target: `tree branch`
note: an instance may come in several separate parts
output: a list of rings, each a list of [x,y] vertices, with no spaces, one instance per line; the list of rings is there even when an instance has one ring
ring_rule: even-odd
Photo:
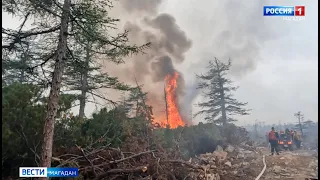
[[[94,179],[92,180],[100,180],[107,176],[107,175],[114,174],[118,174],[127,173],[125,174],[132,173],[139,173],[144,172],[148,169],[148,165],[146,166],[141,166],[129,169],[112,169],[106,172],[99,175]]]
[[[51,33],[56,31],[60,29],[60,24],[59,26],[53,27],[46,30],[38,31],[33,31],[35,32],[30,31],[20,32],[9,32],[4,28],[2,28],[2,33],[7,35],[9,36],[13,36],[14,38],[12,42],[11,42],[7,45],[2,45],[2,49],[8,49],[10,52],[13,48],[14,50],[15,44],[22,42],[21,41],[21,40],[29,37],[34,36],[45,34]]]

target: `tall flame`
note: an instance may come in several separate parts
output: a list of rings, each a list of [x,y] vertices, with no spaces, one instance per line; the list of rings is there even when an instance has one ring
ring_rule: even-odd
[[[178,88],[177,81],[179,76],[180,75],[176,72],[175,71],[173,75],[169,74],[166,76],[165,81],[165,94],[167,106],[167,119],[165,124],[168,124],[170,128],[176,128],[179,126],[184,126],[185,124],[182,119],[179,112],[177,101],[178,100],[177,97],[176,92],[177,86]]]

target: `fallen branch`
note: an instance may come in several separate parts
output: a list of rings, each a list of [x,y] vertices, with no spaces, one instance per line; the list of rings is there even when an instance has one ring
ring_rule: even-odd
[[[136,154],[133,155],[128,157],[116,160],[111,161],[97,165],[94,166],[97,168],[101,168],[110,164],[115,164],[131,159],[145,154],[152,153],[155,151],[153,150],[149,150],[151,151],[147,151]],[[91,168],[85,167],[78,169],[81,171],[85,171]]]
[[[204,171],[206,170],[201,166],[195,165],[194,165],[185,161],[179,160],[168,160],[164,161],[161,162],[164,162],[173,163],[186,165],[187,166],[190,168],[195,169],[200,169]]]
[[[90,163],[92,169],[93,175],[94,173],[94,177],[97,177],[97,172],[96,174],[95,168],[92,162],[89,160],[84,151],[82,148],[76,145],[78,149],[82,152],[84,158]]]
[[[67,150],[66,154],[74,154],[71,156],[64,156],[64,160],[59,159],[61,164],[70,162],[72,163],[76,162],[79,168],[79,173],[86,179],[100,180],[105,179],[119,179],[123,178],[136,179],[148,179],[147,177],[154,179],[164,179],[168,178],[177,179],[186,179],[195,178],[194,173],[202,174],[202,177],[205,176],[206,168],[200,165],[196,165],[189,162],[178,159],[175,160],[172,154],[168,154],[155,150],[147,150],[142,152],[138,150],[128,149],[123,148],[101,147],[98,149],[92,148],[82,148],[78,146],[74,149]],[[140,150],[147,149],[147,145],[145,143],[144,146],[140,148]],[[124,151],[129,150],[134,152]],[[188,171],[189,176],[186,175]],[[129,143],[135,143],[134,141]]]
[[[122,159],[111,161],[108,163],[119,163],[126,160],[134,158],[140,156],[144,154],[146,154],[154,152],[154,150],[149,150],[151,151],[147,151],[136,154],[133,155]]]
[[[99,175],[94,179],[92,180],[100,180],[109,175],[114,174],[119,174],[126,173],[124,174],[133,173],[142,173],[147,171],[148,167],[149,166],[140,166],[138,167],[137,167],[129,169],[112,169],[106,172]]]

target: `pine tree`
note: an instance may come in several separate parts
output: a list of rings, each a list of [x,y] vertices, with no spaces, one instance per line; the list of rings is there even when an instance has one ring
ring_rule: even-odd
[[[114,103],[106,97],[99,94],[98,90],[102,88],[109,88],[126,91],[130,90],[129,86],[123,83],[119,82],[117,77],[112,77],[107,73],[102,71],[103,66],[96,60],[96,62],[94,58],[95,54],[93,51],[92,46],[88,41],[87,46],[83,47],[83,51],[79,50],[75,51],[73,56],[74,60],[69,61],[67,66],[63,84],[66,89],[72,91],[80,92],[79,95],[79,117],[85,117],[85,107],[87,102],[98,103],[94,101],[91,101],[88,97],[88,95]]]
[[[106,6],[110,6],[109,1],[106,1],[105,4],[92,4],[89,0],[87,3],[73,12],[78,19],[86,19],[82,24],[76,23],[73,25],[79,27],[72,33],[74,34],[73,51],[70,50],[72,56],[70,58],[72,59],[67,67],[65,77],[65,86],[70,90],[80,91],[79,99],[80,103],[79,112],[79,117],[84,117],[85,106],[87,101],[90,101],[87,96],[90,95],[99,99],[102,99],[111,102],[108,98],[98,93],[98,90],[102,88],[109,88],[126,91],[131,89],[130,87],[118,81],[118,78],[109,76],[108,73],[102,72],[102,67],[101,62],[106,60],[117,64],[124,63],[122,58],[130,53],[137,52],[146,48],[149,44],[144,45],[140,47],[134,46],[129,46],[125,44],[128,40],[128,32],[118,33],[113,37],[108,34],[109,29],[117,30],[115,25],[120,19],[109,18]],[[101,27],[101,23],[108,26]]]
[[[44,0],[46,1],[3,0],[3,10],[12,14],[18,17],[33,18],[35,27],[27,31],[22,28],[18,30],[2,29],[2,33],[7,35],[6,41],[2,44],[2,50],[9,62],[14,55],[16,50],[21,46],[21,48],[27,44],[33,44],[31,55],[37,63],[32,67],[28,68],[32,74],[38,69],[44,67],[52,71],[47,73],[49,81],[50,89],[45,119],[44,132],[44,140],[42,148],[40,167],[50,167],[51,163],[54,127],[54,123],[57,113],[60,93],[63,82],[62,81],[66,66],[70,66],[69,61],[77,62],[77,58],[75,57],[74,52],[82,48],[86,40],[90,40],[93,46],[91,50],[94,50],[95,54],[99,54],[107,56],[111,60],[117,62],[121,62],[123,57],[135,53],[141,52],[147,45],[143,46],[130,46],[127,44],[128,40],[128,32],[121,33],[113,37],[107,31],[119,20],[110,18],[106,10],[111,7],[109,0],[87,0],[70,2],[71,0],[58,1]]]
[[[128,121],[130,125],[131,126],[135,126],[131,128],[137,133],[134,135],[144,138],[144,139],[149,145],[152,144],[152,130],[160,126],[156,123],[154,121],[152,106],[148,105],[147,103],[148,99],[147,96],[148,94],[142,91],[142,89],[143,85],[139,85],[137,82],[137,86],[130,89],[128,96],[123,96],[123,99],[119,107],[124,111],[124,113],[133,121]]]
[[[206,114],[205,120],[219,124],[225,125],[230,122],[237,121],[231,116],[236,115],[248,115],[250,110],[243,107],[248,104],[240,102],[234,98],[232,93],[239,88],[232,86],[232,81],[227,78],[228,72],[231,66],[231,61],[224,63],[216,58],[214,60],[209,62],[208,70],[206,74],[196,75],[200,82],[199,81],[197,89],[202,89],[202,95],[207,101],[199,103],[198,105],[202,110],[198,112],[195,116],[202,114]]]

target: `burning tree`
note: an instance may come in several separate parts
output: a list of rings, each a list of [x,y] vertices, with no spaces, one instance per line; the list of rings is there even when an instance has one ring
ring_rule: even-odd
[[[194,115],[206,114],[205,118],[208,122],[212,122],[225,125],[229,122],[237,121],[230,116],[235,115],[248,115],[250,110],[243,107],[248,104],[237,101],[233,96],[232,92],[238,89],[232,85],[232,81],[226,77],[229,70],[231,66],[231,62],[229,59],[228,63],[224,63],[219,60],[215,57],[214,61],[210,61],[207,68],[209,69],[207,73],[203,75],[197,75],[197,77],[200,81],[197,88],[203,90],[203,97],[208,101],[197,104],[203,109]]]
[[[180,126],[184,126],[185,124],[183,121],[179,111],[178,104],[178,97],[176,92],[177,90],[178,85],[177,81],[179,76],[179,73],[177,72],[172,73],[174,74],[168,74],[165,79],[165,92],[164,90],[165,95],[166,111],[167,119],[165,124],[169,125],[170,128],[176,128]]]

